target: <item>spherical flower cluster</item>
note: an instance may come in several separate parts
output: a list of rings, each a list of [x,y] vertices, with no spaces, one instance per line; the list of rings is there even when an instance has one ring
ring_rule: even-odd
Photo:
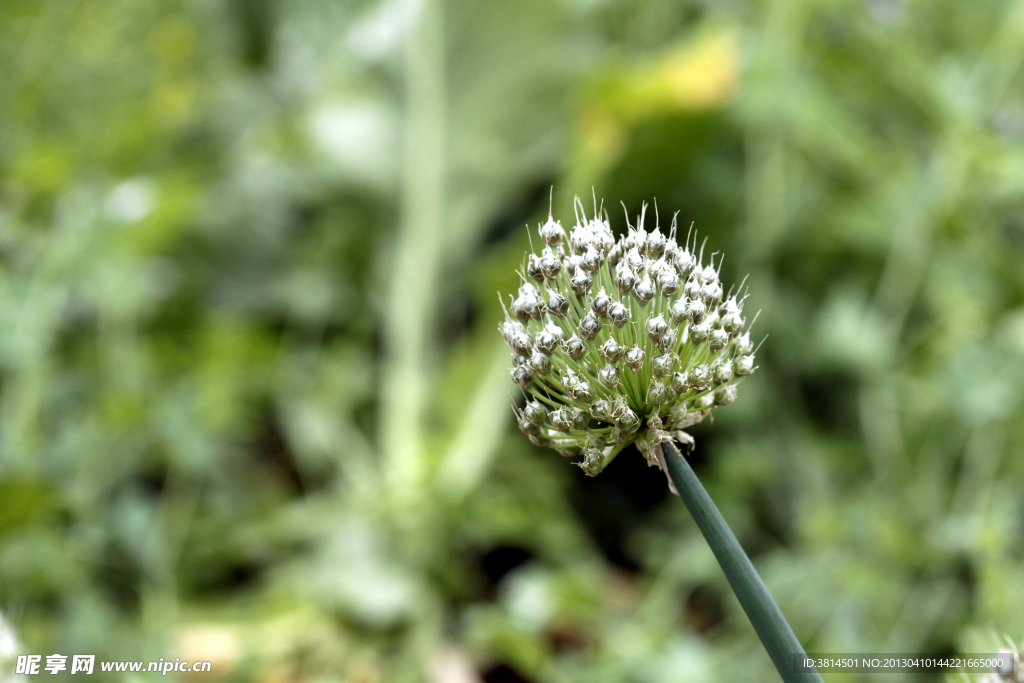
[[[696,239],[677,245],[675,219],[667,236],[657,227],[648,234],[644,228],[645,205],[637,226],[616,241],[605,211],[588,220],[577,199],[577,224],[568,237],[559,222],[550,217],[539,229],[543,250],[528,254],[521,273],[523,283],[508,309],[500,330],[513,356],[512,378],[528,396],[524,407],[515,409],[520,429],[537,445],[547,445],[567,456],[583,455],[579,464],[588,475],[596,475],[625,447],[635,442],[650,464],[659,464],[662,442],[673,438],[692,445],[692,438],[682,430],[701,421],[712,408],[734,402],[737,382],[754,372],[754,351],[743,315],[743,298],[725,294],[714,262],[702,264],[703,248],[696,254]]]

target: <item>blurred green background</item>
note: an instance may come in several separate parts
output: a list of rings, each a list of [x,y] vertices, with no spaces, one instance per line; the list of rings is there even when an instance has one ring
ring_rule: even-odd
[[[774,681],[778,678],[685,508],[632,449],[594,480],[552,451],[533,448],[511,421],[509,355],[497,332],[499,292],[512,292],[531,226],[546,216],[551,185],[556,215],[571,225],[573,195],[605,197],[616,231],[646,198],[708,237],[709,250],[723,250],[725,283],[748,277],[761,367],[730,407],[696,430],[695,466],[809,652],[989,652],[998,636],[1024,637],[1024,111],[1024,2],[935,0],[699,1],[558,0],[329,2],[314,0],[7,0],[0,3],[0,613],[0,654],[96,653],[99,659],[211,659],[216,680],[263,682],[541,683]],[[825,681],[910,680],[910,676],[824,675]]]

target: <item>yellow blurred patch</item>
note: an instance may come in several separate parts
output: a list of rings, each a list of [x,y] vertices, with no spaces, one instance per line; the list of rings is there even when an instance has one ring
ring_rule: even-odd
[[[150,103],[154,116],[164,124],[173,125],[184,123],[188,118],[192,110],[195,97],[195,82],[189,78],[169,81],[159,81],[154,84],[151,94]]]
[[[75,163],[69,148],[49,142],[40,142],[33,145],[20,155],[14,166],[13,180],[22,185],[30,192],[36,191],[49,192],[57,190],[66,183],[74,171]]]
[[[628,146],[628,131],[630,126],[649,118],[680,113],[712,110],[724,106],[735,90],[738,78],[738,47],[735,29],[716,27],[703,30],[693,38],[669,48],[650,60],[628,66],[610,69],[595,81],[583,99],[583,105],[578,124],[579,142],[576,167],[584,167],[598,174],[617,160]]]
[[[681,46],[667,53],[646,73],[638,73],[630,91],[633,111],[643,114],[664,110],[695,110],[716,108],[725,104],[735,87],[737,76],[737,50],[735,34],[730,31],[720,31],[700,37],[696,43]]]
[[[164,69],[177,70],[187,66],[195,50],[196,44],[196,35],[191,25],[180,17],[165,17],[156,24],[150,32],[147,40],[150,51]]]
[[[722,106],[727,102],[735,88],[738,76],[738,50],[735,31],[726,29],[709,29],[685,43],[670,48],[651,61],[609,73],[603,83],[597,84],[595,105],[624,122],[632,122],[655,115],[712,109]]]
[[[624,125],[613,115],[608,110],[601,108],[596,108],[583,113],[579,126],[580,132],[586,151],[598,159],[617,158],[626,147],[627,137]]]

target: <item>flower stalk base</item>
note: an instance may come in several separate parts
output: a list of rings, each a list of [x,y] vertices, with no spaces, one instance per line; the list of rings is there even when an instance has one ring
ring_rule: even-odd
[[[816,672],[798,673],[794,671],[794,654],[804,655],[804,650],[771,595],[721,514],[693,471],[674,443],[666,442],[661,445],[668,474],[708,543],[762,643],[771,658],[783,681],[787,683],[821,683],[821,678]]]

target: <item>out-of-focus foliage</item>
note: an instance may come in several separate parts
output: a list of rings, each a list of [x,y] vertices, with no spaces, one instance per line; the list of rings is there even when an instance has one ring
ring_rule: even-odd
[[[523,225],[546,215],[550,184],[561,219],[570,221],[573,194],[603,196],[636,212],[645,198],[691,222],[725,255],[724,280],[748,279],[765,344],[740,400],[697,431],[696,467],[809,651],[987,652],[995,632],[1024,636],[1024,460],[1024,79],[1024,2],[789,0],[719,3],[607,0],[493,2],[262,0],[9,0],[0,6],[0,542],[0,652],[93,653],[100,659],[210,659],[220,680],[442,683],[775,680],[775,674],[686,511],[636,452],[625,452],[595,481],[511,429],[507,353],[496,331],[499,291],[512,291],[527,239]]]

